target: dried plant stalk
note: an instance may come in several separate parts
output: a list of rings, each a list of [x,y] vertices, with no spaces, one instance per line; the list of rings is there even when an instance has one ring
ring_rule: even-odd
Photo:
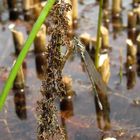
[[[14,82],[14,88],[19,89],[23,89],[25,85],[25,80],[22,66],[21,66],[19,71],[18,72]]]
[[[103,54],[105,55],[100,55],[99,67],[98,70],[100,73],[102,78],[106,85],[108,84],[110,77],[110,60],[108,56],[108,54]]]
[[[136,58],[137,50],[135,46],[132,41],[133,40],[127,39],[126,44],[127,42],[127,65],[130,66],[136,63]]]
[[[128,29],[131,29],[136,27],[137,19],[137,17],[135,13],[131,11],[129,11],[128,14]]]
[[[40,30],[36,36],[36,37],[34,41],[35,53],[40,53],[45,52],[46,48],[46,27],[44,24],[42,25]]]
[[[118,13],[119,15],[121,11],[122,0],[113,0],[112,5],[112,13],[115,17]]]
[[[18,55],[22,49],[24,42],[24,38],[22,32],[18,31],[14,29],[11,30],[13,37],[13,39],[15,47],[15,53]]]
[[[24,0],[23,3],[23,9],[25,10],[29,10],[31,7],[33,3],[32,0]]]
[[[102,44],[102,49],[107,49],[109,46],[109,32],[107,28],[103,26],[101,26],[101,30]]]
[[[35,5],[33,8],[34,18],[33,16],[34,21],[36,21],[40,14],[42,10],[42,9],[41,5]]]
[[[59,125],[57,118],[57,111],[55,105],[55,99],[59,97],[59,98],[63,97],[66,93],[65,92],[65,88],[63,84],[62,77],[62,70],[64,63],[64,59],[62,55],[60,50],[62,46],[70,46],[70,41],[68,37],[68,30],[69,26],[68,23],[67,12],[71,10],[71,5],[62,1],[57,1],[52,10],[49,17],[50,26],[48,27],[48,31],[50,34],[50,38],[49,42],[47,46],[46,57],[46,66],[44,67],[45,75],[45,79],[42,83],[42,87],[41,92],[43,97],[41,101],[38,102],[37,113],[38,111],[38,140],[47,140],[51,139],[58,140],[64,140],[65,138],[63,131]],[[70,50],[69,47],[66,49]],[[67,55],[66,53],[65,58]]]

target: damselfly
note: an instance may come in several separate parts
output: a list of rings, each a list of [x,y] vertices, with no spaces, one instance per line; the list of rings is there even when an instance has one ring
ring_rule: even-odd
[[[107,94],[107,87],[103,81],[100,74],[96,69],[94,64],[91,58],[86,50],[84,45],[82,44],[78,38],[74,37],[74,45],[78,50],[80,52],[81,58],[82,58],[84,63],[86,67],[87,72],[91,82],[93,90],[95,94],[95,95],[97,98],[100,109],[103,110],[103,107],[99,97],[98,94],[96,87],[101,91],[99,92],[103,92],[101,93]]]

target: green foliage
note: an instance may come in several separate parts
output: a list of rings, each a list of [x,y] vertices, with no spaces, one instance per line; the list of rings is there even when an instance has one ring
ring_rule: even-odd
[[[33,41],[41,26],[45,20],[49,13],[52,7],[55,2],[55,0],[48,0],[47,4],[46,4],[37,20],[33,27],[31,32],[28,38],[25,43],[23,48],[11,70],[8,78],[5,84],[1,93],[0,100],[0,109],[1,111],[3,107],[6,99],[10,90],[11,89],[15,78],[19,69],[22,64],[23,61],[27,54],[30,47],[33,42]]]
[[[100,56],[99,52],[100,54],[101,40],[101,35],[100,37],[101,32],[100,27],[101,29],[102,19],[102,12],[103,0],[100,0],[99,6],[99,10],[98,21],[97,36],[96,48],[95,57],[95,65],[97,69],[98,67],[99,63],[98,65],[99,61],[99,54]]]

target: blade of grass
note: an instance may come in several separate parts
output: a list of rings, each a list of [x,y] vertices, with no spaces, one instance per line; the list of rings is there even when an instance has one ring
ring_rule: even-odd
[[[96,49],[95,54],[95,64],[96,68],[98,68],[99,62],[99,56],[101,44],[101,36],[100,38],[101,31],[100,30],[102,22],[102,12],[103,0],[100,0],[99,7],[98,21],[97,35]]]
[[[0,111],[1,111],[4,105],[6,99],[11,88],[12,88],[13,82],[21,65],[22,65],[22,63],[27,54],[30,47],[35,37],[44,21],[48,15],[52,7],[55,2],[55,0],[48,0],[47,4],[46,4],[37,20],[33,27],[31,32],[28,38],[25,43],[23,48],[16,61],[13,67],[10,72],[9,76],[2,90],[0,97]]]

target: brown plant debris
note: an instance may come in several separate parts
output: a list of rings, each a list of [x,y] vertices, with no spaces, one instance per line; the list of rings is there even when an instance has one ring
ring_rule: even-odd
[[[63,1],[56,1],[55,5],[53,7],[49,16],[49,21],[48,19],[49,24],[48,31],[50,36],[49,37],[49,43],[47,47],[46,58],[46,66],[44,67],[45,75],[45,79],[46,80],[42,81],[42,86],[41,91],[43,98],[39,101],[38,102],[37,112],[38,118],[38,140],[64,140],[65,138],[64,133],[60,126],[59,125],[57,118],[57,110],[55,104],[55,99],[59,97],[60,98],[67,93],[65,93],[65,88],[62,81],[62,69],[64,62],[63,63],[64,56],[62,56],[61,51],[61,46],[66,46],[68,50],[70,45],[70,40],[68,36],[68,27],[69,29],[68,22],[68,18],[66,17],[66,13],[71,10],[71,5],[70,5],[62,0]]]
[[[54,103],[54,99],[51,99],[51,98],[47,100],[44,98],[43,98],[39,101],[38,102],[38,109],[37,107],[38,113],[38,139],[41,140],[55,139],[56,140],[64,140],[64,136],[63,131],[59,125],[58,122],[56,113],[57,111],[56,107]]]

